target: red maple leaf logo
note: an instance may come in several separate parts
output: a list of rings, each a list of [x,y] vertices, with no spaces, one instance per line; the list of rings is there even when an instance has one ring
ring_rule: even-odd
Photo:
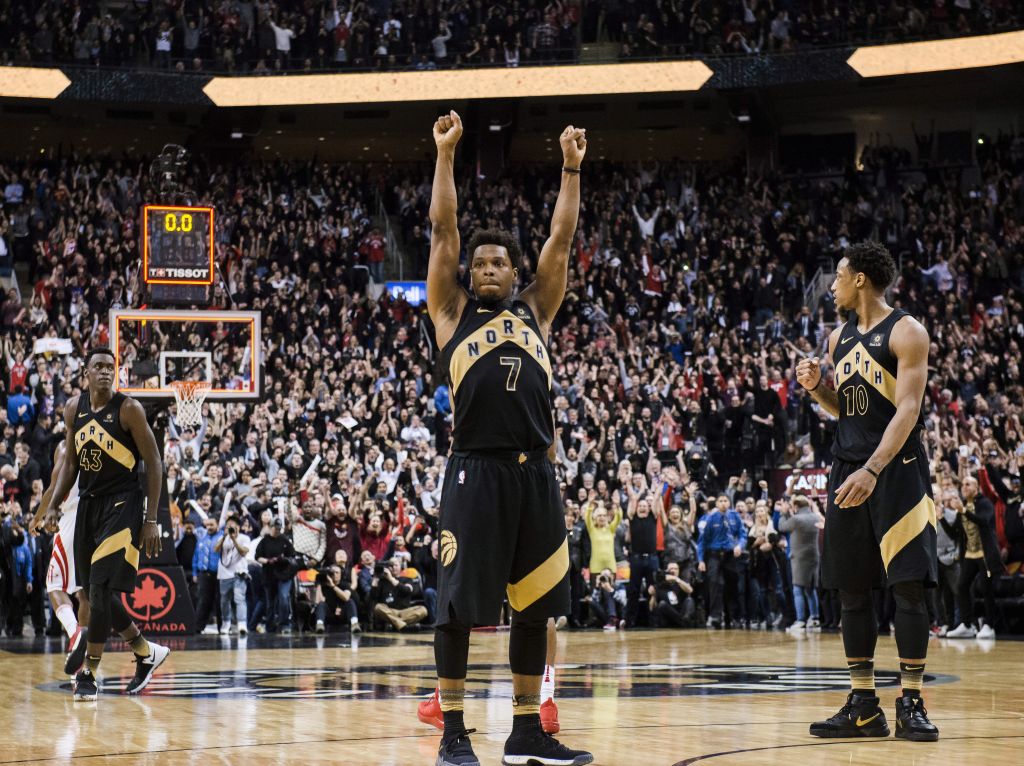
[[[133,610],[142,614],[146,609],[144,619],[148,620],[153,609],[159,610],[163,608],[168,591],[167,587],[157,584],[152,577],[146,576],[132,594]]]

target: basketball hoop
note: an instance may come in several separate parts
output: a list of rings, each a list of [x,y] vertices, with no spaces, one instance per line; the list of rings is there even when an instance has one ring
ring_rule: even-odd
[[[177,409],[176,419],[181,426],[198,427],[202,422],[202,406],[212,386],[209,382],[190,380],[184,381],[174,381],[169,384],[174,392]]]

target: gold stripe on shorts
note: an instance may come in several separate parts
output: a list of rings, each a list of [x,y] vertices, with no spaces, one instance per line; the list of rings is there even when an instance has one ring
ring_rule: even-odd
[[[567,540],[564,540],[556,552],[517,583],[510,583],[507,587],[507,593],[510,605],[517,611],[523,611],[547,593],[562,580],[569,568],[568,545]]]
[[[881,541],[880,546],[883,563],[886,569],[898,553],[914,539],[930,524],[935,528],[937,524],[935,507],[932,498],[925,494],[915,506],[885,533]]]
[[[140,551],[132,543],[132,534],[130,529],[126,528],[104,539],[96,549],[91,559],[93,564],[107,556],[123,550],[125,559],[133,568],[138,569]]]

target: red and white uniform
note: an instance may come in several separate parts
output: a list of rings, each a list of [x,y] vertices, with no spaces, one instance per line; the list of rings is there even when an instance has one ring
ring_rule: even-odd
[[[61,515],[58,525],[58,531],[54,538],[53,548],[47,572],[46,583],[47,593],[58,591],[72,594],[82,589],[77,583],[75,567],[74,552],[75,527],[79,500],[79,488],[77,478],[61,508]]]

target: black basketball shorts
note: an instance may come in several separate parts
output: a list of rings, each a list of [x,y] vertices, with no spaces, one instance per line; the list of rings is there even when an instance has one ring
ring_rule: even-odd
[[[564,513],[554,468],[544,451],[517,453],[502,458],[476,453],[454,453],[447,465],[440,503],[440,514],[437,624],[446,624],[453,616],[462,622],[478,625],[497,625],[504,598],[525,619],[538,620],[570,613],[569,562]]]
[[[835,460],[830,474],[822,563],[822,583],[826,589],[865,590],[903,582],[921,582],[930,588],[937,584],[936,512],[932,496],[928,462],[923,446],[915,452],[897,456],[881,472],[873,492],[859,507],[841,509],[835,503],[835,494],[847,477],[864,464]]]
[[[87,591],[91,583],[108,583],[112,590],[126,592],[134,590],[140,554],[139,545],[144,513],[144,494],[140,489],[121,493],[80,498],[74,545],[78,583]]]

